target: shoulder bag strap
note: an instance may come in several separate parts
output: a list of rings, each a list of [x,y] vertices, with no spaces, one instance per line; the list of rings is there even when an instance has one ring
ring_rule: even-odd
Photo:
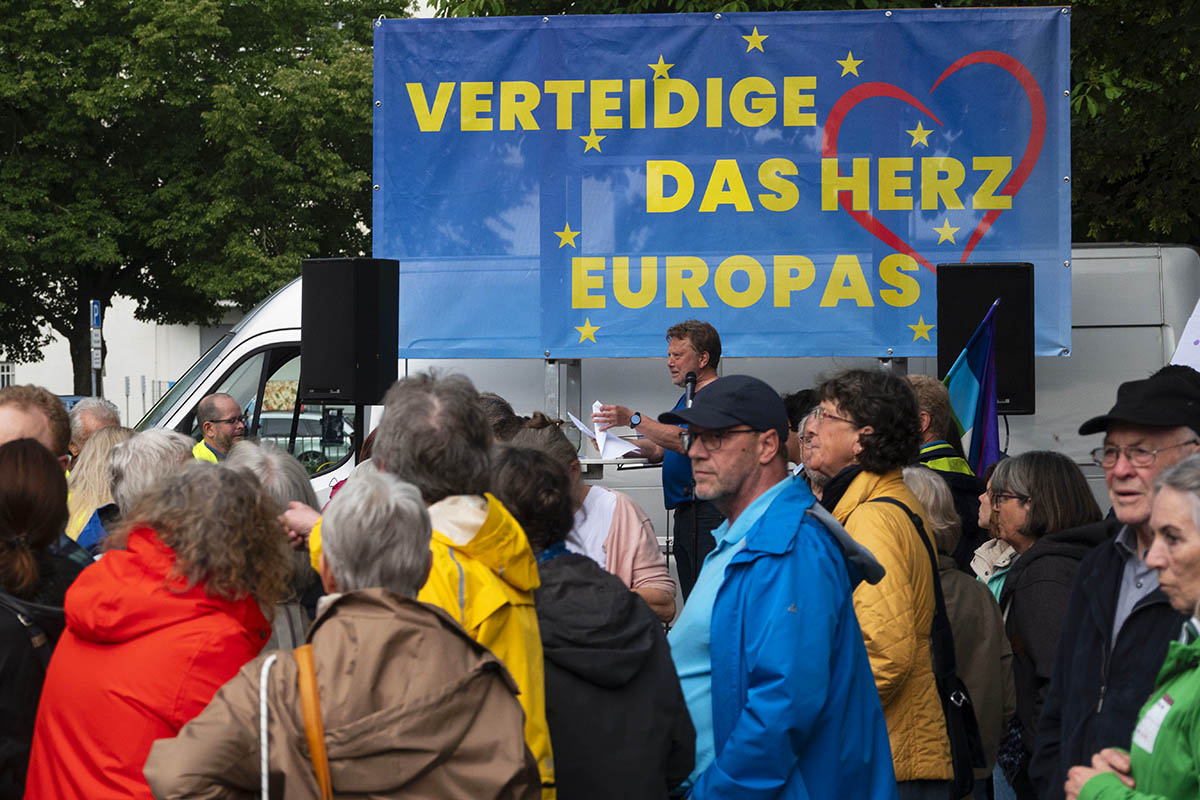
[[[307,644],[294,649],[299,675],[299,691],[302,703],[304,724],[314,769],[323,800],[333,800],[331,778],[325,741],[315,669],[312,644]]]
[[[0,592],[0,607],[5,608],[13,614],[25,630],[29,638],[31,646],[41,665],[44,673],[48,668],[53,648],[52,643],[35,619],[31,616],[14,600],[7,594]]]
[[[907,514],[928,554],[930,560],[935,597],[935,617],[931,632],[935,669],[939,678],[956,673],[956,662],[952,640],[948,614],[947,614],[936,556],[925,532],[923,521],[908,506],[898,499],[890,497],[880,497],[867,501],[887,503],[899,507]]]

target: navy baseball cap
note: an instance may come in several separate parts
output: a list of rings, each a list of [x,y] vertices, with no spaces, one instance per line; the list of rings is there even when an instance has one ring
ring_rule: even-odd
[[[695,394],[692,407],[674,410],[659,415],[658,419],[661,423],[694,425],[707,429],[721,429],[743,424],[757,431],[777,430],[782,445],[788,435],[788,419],[786,409],[780,395],[766,383],[754,377],[743,375],[732,375],[719,378]]]

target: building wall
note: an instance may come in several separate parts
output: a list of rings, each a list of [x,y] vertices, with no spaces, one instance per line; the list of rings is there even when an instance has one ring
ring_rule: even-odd
[[[135,301],[117,296],[105,315],[103,333],[108,349],[99,393],[117,405],[124,425],[135,425],[172,383],[182,375],[211,344],[225,332],[240,315],[235,314],[222,325],[211,328],[189,325],[163,325],[134,319]],[[52,342],[45,348],[43,360],[36,363],[11,365],[12,383],[41,385],[58,395],[74,395],[69,349],[65,339],[55,334]]]

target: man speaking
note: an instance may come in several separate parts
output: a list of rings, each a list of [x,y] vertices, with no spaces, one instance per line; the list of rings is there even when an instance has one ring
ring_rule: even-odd
[[[723,522],[723,516],[712,503],[695,499],[692,469],[680,436],[685,428],[656,421],[657,414],[646,414],[618,405],[604,405],[592,418],[602,431],[619,426],[631,427],[644,438],[638,440],[639,454],[652,462],[662,462],[662,480],[665,508],[674,511],[674,549],[681,591],[685,600],[690,593],[704,558],[716,546],[711,531]],[[672,410],[683,409],[687,404],[689,391],[693,394],[717,379],[717,366],[722,352],[719,334],[711,324],[696,320],[688,320],[670,327],[666,333],[668,345],[667,365],[673,384],[686,390]],[[696,376],[694,389],[689,386],[689,374]]]

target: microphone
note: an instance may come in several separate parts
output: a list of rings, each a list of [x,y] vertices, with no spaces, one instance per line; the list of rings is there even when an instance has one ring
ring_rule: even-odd
[[[697,376],[695,372],[688,372],[685,377],[685,408],[691,408],[696,390]]]

